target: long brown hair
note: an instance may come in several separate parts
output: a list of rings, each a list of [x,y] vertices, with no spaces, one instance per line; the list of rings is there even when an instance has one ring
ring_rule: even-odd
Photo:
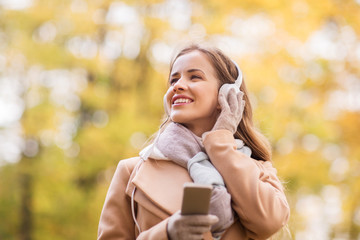
[[[252,151],[252,158],[265,161],[270,161],[272,153],[270,144],[266,137],[258,131],[255,127],[253,123],[252,114],[252,109],[248,93],[244,79],[243,80],[240,89],[244,94],[243,98],[245,101],[245,105],[243,114],[242,119],[237,127],[237,131],[234,135],[234,137],[243,141],[245,145],[249,147]],[[216,71],[217,77],[220,82],[220,86],[226,83],[234,83],[237,78],[238,74],[236,67],[229,57],[228,57],[219,49],[212,47],[206,47],[195,44],[192,44],[187,47],[183,48],[175,57],[172,61],[170,65],[170,72],[171,72],[173,65],[177,58],[190,52],[195,51],[199,51],[205,54],[208,58]]]

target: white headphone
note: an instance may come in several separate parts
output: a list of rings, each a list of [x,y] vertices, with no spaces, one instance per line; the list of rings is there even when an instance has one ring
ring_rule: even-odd
[[[237,63],[233,60],[232,61],[236,67],[238,72],[238,76],[234,84],[239,88],[236,89],[239,89],[242,83],[242,79],[243,77],[242,72],[239,67]]]

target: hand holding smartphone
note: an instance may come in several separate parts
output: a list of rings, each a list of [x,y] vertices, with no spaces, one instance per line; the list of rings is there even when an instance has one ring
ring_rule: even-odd
[[[208,214],[211,196],[211,194],[213,186],[207,184],[185,183],[184,186],[181,213],[183,215],[204,214],[204,215]]]

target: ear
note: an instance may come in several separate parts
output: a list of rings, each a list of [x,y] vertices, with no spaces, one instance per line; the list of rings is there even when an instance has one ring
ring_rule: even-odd
[[[222,109],[220,104],[219,101],[220,100],[217,101],[216,110],[222,111],[220,110]]]
[[[217,110],[221,110],[221,107],[218,101],[216,108]]]

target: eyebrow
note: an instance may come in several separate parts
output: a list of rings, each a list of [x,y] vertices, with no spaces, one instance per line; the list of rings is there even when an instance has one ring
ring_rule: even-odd
[[[199,71],[203,73],[205,76],[205,73],[200,69],[190,69],[186,71],[189,73],[190,73],[194,72]],[[174,72],[176,73],[171,74],[171,76],[174,76],[179,74],[179,72]]]

